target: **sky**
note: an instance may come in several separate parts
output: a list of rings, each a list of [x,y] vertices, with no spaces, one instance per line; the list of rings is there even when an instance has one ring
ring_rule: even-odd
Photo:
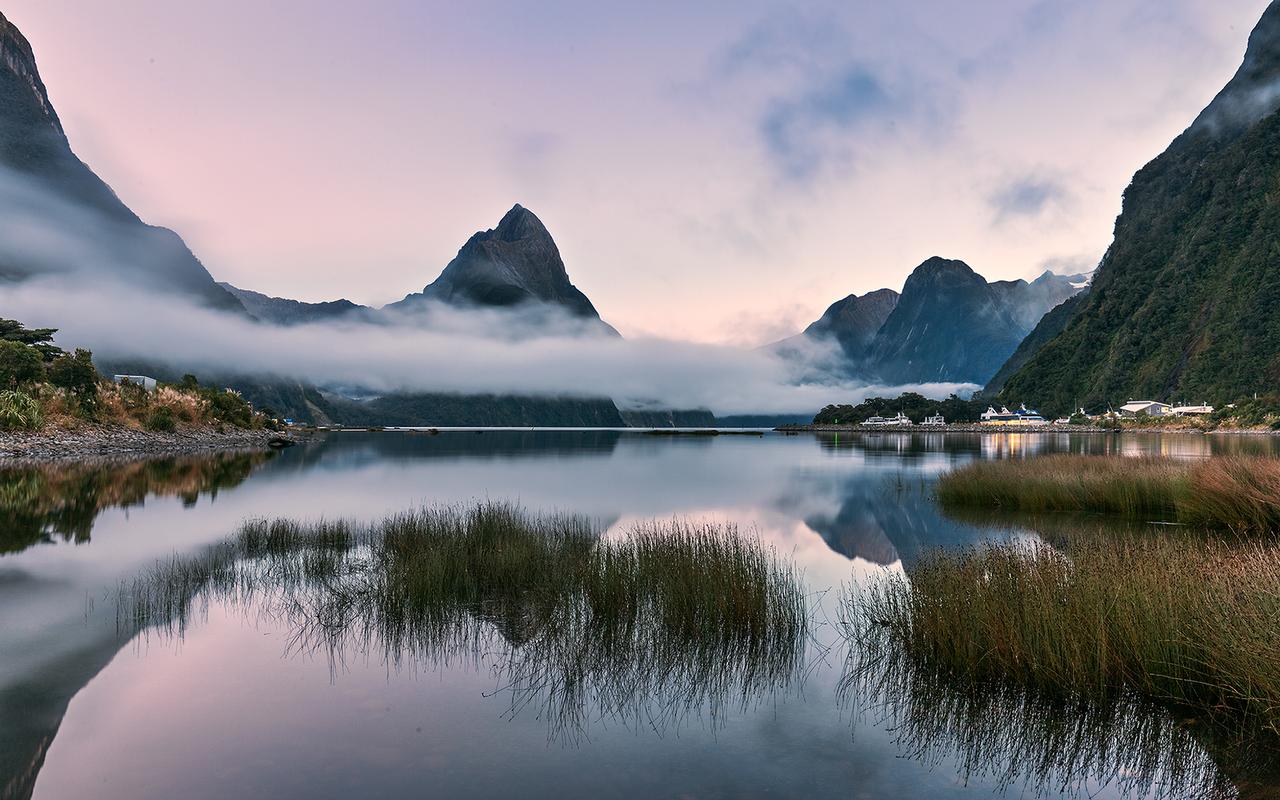
[[[1135,170],[1162,151],[1234,73],[1266,0],[953,0],[813,2],[606,3],[252,2],[10,0],[3,11],[31,41],[43,79],[76,152],[146,221],[177,229],[216,278],[275,295],[315,301],[344,297],[373,306],[394,301],[432,281],[471,233],[491,227],[517,201],[534,211],[553,233],[573,280],[625,337],[655,336],[711,344],[757,345],[793,334],[846,294],[900,286],[913,267],[932,255],[963,259],[990,280],[1092,269],[1107,246],[1124,189]]]

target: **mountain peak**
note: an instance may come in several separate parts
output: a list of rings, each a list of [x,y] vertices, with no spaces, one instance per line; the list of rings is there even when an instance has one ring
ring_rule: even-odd
[[[502,217],[496,228],[485,232],[490,238],[506,242],[513,242],[529,238],[537,238],[550,240],[550,234],[539,218],[532,212],[517,203]]]
[[[1272,1],[1250,35],[1242,64],[1233,77],[1189,127],[1188,132],[1206,131],[1215,135],[1239,133],[1280,108],[1280,2]]]
[[[16,26],[0,12],[0,63],[15,78],[14,85],[6,85],[3,98],[6,104],[17,102],[27,104],[34,102],[39,113],[59,136],[65,136],[61,123],[50,101],[45,87],[38,73],[33,50],[29,42]]]
[[[937,284],[958,285],[969,284],[986,286],[986,281],[966,263],[962,261],[934,256],[923,262],[913,270],[904,283],[903,296],[907,297],[914,293]]]
[[[433,283],[392,306],[402,308],[412,307],[425,298],[460,306],[485,307],[506,307],[529,304],[561,308],[571,316],[599,322],[599,315],[590,301],[570,280],[558,248],[547,229],[538,217],[517,203],[502,217],[497,226],[472,235]],[[600,322],[610,332],[617,334],[612,328]]]

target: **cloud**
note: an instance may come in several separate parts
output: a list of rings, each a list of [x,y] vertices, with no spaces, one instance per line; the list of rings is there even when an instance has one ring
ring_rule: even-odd
[[[851,402],[873,393],[899,391],[858,381],[801,382],[806,365],[741,347],[696,344],[660,338],[622,339],[584,334],[582,322],[546,307],[462,311],[439,303],[414,316],[272,327],[241,314],[212,310],[173,288],[180,276],[166,274],[154,248],[143,248],[139,223],[126,224],[44,189],[23,175],[0,169],[0,265],[28,267],[21,281],[0,287],[2,313],[33,326],[58,328],[60,346],[91,348],[99,360],[143,360],[183,372],[288,380],[333,387],[352,387],[371,394],[407,391],[517,394],[611,398],[622,407],[708,408],[718,413],[808,413],[834,401]],[[936,396],[971,387],[932,384],[908,388]]]
[[[892,125],[895,116],[905,113],[906,103],[891,94],[881,80],[866,67],[851,65],[829,80],[810,88],[799,96],[775,101],[760,120],[760,132],[768,152],[785,175],[794,180],[809,180],[833,159],[849,157],[849,135],[873,124]]]
[[[988,202],[995,212],[995,223],[1000,224],[1018,218],[1026,218],[1037,217],[1049,210],[1069,202],[1070,194],[1063,184],[1056,179],[1045,176],[1028,175],[1016,179],[1006,184],[989,195]]]
[[[713,57],[709,76],[715,90],[738,97],[750,110],[749,119],[773,171],[789,182],[807,183],[828,172],[850,168],[863,152],[913,130],[942,129],[942,105],[913,61],[873,53],[874,49],[858,44],[858,37],[850,34],[845,20],[825,15],[808,15],[791,11],[785,14],[773,14],[747,28]]]
[[[452,312],[452,319],[440,330],[364,323],[270,326],[180,302],[148,302],[133,286],[76,286],[62,279],[28,281],[5,292],[5,312],[33,325],[59,327],[58,342],[64,346],[90,346],[99,359],[142,358],[196,374],[238,374],[360,388],[375,394],[402,391],[523,394],[557,396],[611,397],[622,408],[653,407],[709,408],[718,413],[808,413],[834,401],[850,402],[874,394],[903,390],[858,381],[796,384],[798,366],[760,351],[657,339],[622,340],[611,337],[492,336],[495,324],[517,330],[522,320],[508,312]],[[908,387],[935,396],[974,388],[945,383]],[[145,309],[145,313],[120,313],[120,309]]]

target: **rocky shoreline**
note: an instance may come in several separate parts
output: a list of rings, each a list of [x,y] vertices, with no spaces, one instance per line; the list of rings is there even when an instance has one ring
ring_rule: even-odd
[[[168,432],[156,432],[117,427],[87,426],[71,430],[48,430],[32,432],[0,431],[0,460],[49,461],[120,455],[181,455],[215,451],[258,450],[272,447],[271,440],[299,441],[300,434],[292,430],[285,434],[268,430],[253,430],[230,428],[220,430],[213,428]]]
[[[878,432],[907,433],[1101,433],[1113,432],[1111,430],[1095,426],[1037,425],[1002,425],[957,423],[938,426],[914,425],[909,426],[891,425],[801,425],[781,426],[773,430],[784,433],[825,433],[874,433]]]
[[[1209,429],[1160,427],[1137,428],[1108,428],[1084,425],[1012,425],[966,424],[962,423],[939,426],[914,425],[910,426],[821,425],[794,425],[777,427],[775,431],[783,433],[953,433],[1062,433],[1081,434],[1134,433],[1253,435],[1258,436],[1280,436],[1280,431],[1267,429],[1231,428]]]

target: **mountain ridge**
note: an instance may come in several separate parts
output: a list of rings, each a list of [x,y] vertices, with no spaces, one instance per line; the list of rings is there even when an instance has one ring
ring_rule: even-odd
[[[862,296],[850,295],[831,305],[818,320],[797,335],[769,346],[779,356],[794,360],[810,359],[817,369],[835,370],[849,377],[900,384],[941,382],[985,384],[1015,351],[1022,340],[1049,310],[1081,290],[1074,282],[1083,276],[1061,276],[1046,269],[1034,280],[987,281],[963,261],[934,256],[919,264],[905,280],[901,294],[885,288]],[[807,352],[805,344],[837,343],[841,360],[832,365],[828,351]]]
[[[1280,245],[1280,212],[1273,191],[1280,179],[1280,95],[1267,88],[1280,86],[1280,5],[1272,2],[1251,34],[1241,68],[1183,133],[1135,174],[1125,193],[1112,242],[1100,264],[1088,295],[1076,305],[1061,331],[1051,337],[1004,383],[1003,393],[1032,400],[1054,414],[1071,409],[1077,401],[1091,408],[1139,396],[1167,400],[1188,396],[1220,404],[1272,389],[1280,378],[1280,271],[1274,267],[1274,253]]]
[[[56,265],[17,248],[0,255],[0,276],[15,282],[52,270],[103,274],[103,264],[113,265],[126,274],[114,272],[105,277],[159,287],[163,291],[189,296],[204,306],[243,313],[240,301],[216,285],[208,271],[174,231],[144,223],[91,168],[75,155],[37,68],[33,48],[19,29],[0,12],[0,140],[0,163],[9,173],[0,175],[17,202],[40,210],[45,225],[52,220],[69,229],[91,228],[102,253],[94,258],[63,257]]]

